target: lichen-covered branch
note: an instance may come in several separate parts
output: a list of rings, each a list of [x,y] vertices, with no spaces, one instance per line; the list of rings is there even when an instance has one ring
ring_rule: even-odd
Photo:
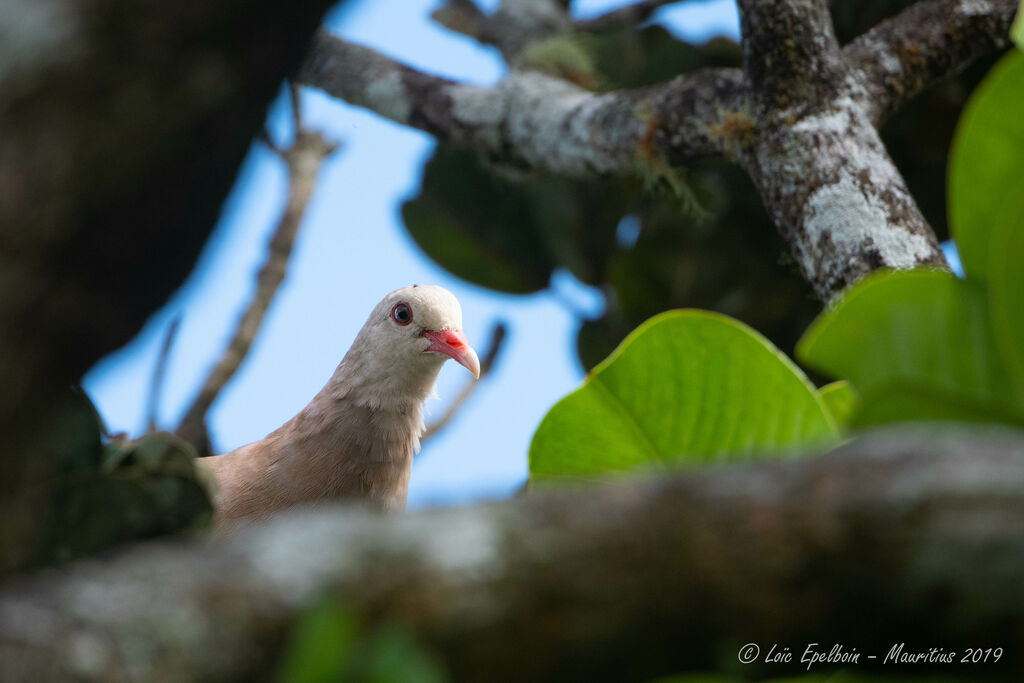
[[[818,297],[827,302],[870,271],[883,267],[904,269],[922,265],[947,266],[939,244],[910,194],[865,111],[849,96],[803,114],[788,108],[774,112],[760,132],[757,143],[743,161],[777,227],[789,243],[796,262]]]
[[[744,148],[741,161],[756,185],[768,211],[790,247],[804,275],[820,298],[827,302],[865,274],[879,267],[902,269],[927,264],[946,266],[936,237],[922,215],[884,147],[869,112],[861,75],[853,70],[838,47],[825,0],[739,0],[744,50],[744,69],[756,109],[754,143]]]
[[[472,37],[482,43],[496,46],[511,65],[527,46],[538,41],[568,33],[573,27],[566,2],[559,0],[502,0],[495,12],[489,15],[483,13],[472,0],[448,0],[431,13],[431,17],[447,29]]]
[[[306,83],[510,166],[538,169],[577,178],[645,174],[644,163],[682,165],[701,157],[722,156],[739,162],[748,171],[807,280],[820,298],[827,302],[860,277],[878,267],[907,268],[923,264],[946,265],[938,243],[885,150],[876,129],[892,111],[923,86],[1001,48],[1013,14],[1012,1],[928,0],[886,21],[840,50],[824,0],[745,0],[740,3],[745,68],[702,70],[644,90],[595,94],[546,75],[515,68],[501,83],[489,88],[466,86],[423,74],[372,51],[321,34],[301,76]],[[489,18],[457,1],[447,7],[476,33],[492,32],[499,13],[506,24],[517,16],[535,38],[572,30],[554,19],[561,10],[552,0],[502,3],[502,10]],[[655,3],[642,3],[622,11],[637,11]]]
[[[902,105],[930,84],[956,73],[978,59],[995,54],[1009,45],[1009,30],[1017,9],[1017,0],[931,0],[914,4],[896,16],[882,22],[846,46],[843,52],[865,90],[868,115],[875,125],[879,126]]]
[[[397,122],[429,132],[439,139],[473,149],[493,160],[507,165],[545,170],[575,178],[634,175],[637,171],[637,155],[646,139],[658,132],[656,143],[665,149],[653,151],[676,157],[696,158],[726,154],[732,140],[708,130],[719,124],[718,112],[739,109],[738,70],[702,71],[680,77],[660,88],[597,94],[535,71],[515,71],[494,87],[462,85],[418,71],[366,48],[320,33],[298,80]],[[665,135],[664,121],[680,122]],[[681,120],[686,111],[699,115]]]
[[[1024,443],[1015,432],[931,432],[880,433],[821,457],[725,467],[657,479],[629,480],[532,495],[510,502],[389,517],[334,507],[289,513],[216,544],[153,544],[117,557],[88,561],[7,586],[0,594],[0,676],[3,680],[86,681],[248,680],[272,666],[287,626],[302,608],[325,593],[338,596],[369,624],[379,619],[405,624],[440,657],[456,681],[507,680],[613,681],[647,680],[664,673],[715,667],[734,659],[743,643],[797,647],[838,643],[862,653],[857,672],[880,667],[888,648],[903,641],[910,652],[938,647],[963,653],[963,646],[1003,647],[1002,670],[1024,672],[1024,596],[1018,583],[1024,571]],[[744,674],[777,677],[794,670],[754,664]],[[941,667],[942,675],[978,674],[954,664]],[[909,671],[920,676],[934,670],[920,664]]]
[[[842,82],[846,71],[832,27],[826,0],[738,0],[742,38],[744,70],[761,106],[768,110],[811,105],[832,95],[832,89]]]
[[[268,138],[267,143],[286,164],[289,175],[289,188],[287,202],[269,243],[266,258],[257,276],[256,289],[237,325],[234,333],[221,357],[208,375],[177,429],[176,433],[195,447],[199,456],[210,455],[211,451],[206,424],[206,415],[219,394],[235,374],[246,357],[274,297],[285,278],[292,248],[323,162],[338,149],[338,145],[325,139],[319,132],[307,130],[303,123],[299,106],[297,89],[293,86],[291,91],[295,138],[290,146],[281,150]]]
[[[552,37],[566,34],[573,28],[568,9],[568,3],[561,0],[501,0],[497,10],[488,20],[489,34],[508,62],[513,63],[529,44]]]

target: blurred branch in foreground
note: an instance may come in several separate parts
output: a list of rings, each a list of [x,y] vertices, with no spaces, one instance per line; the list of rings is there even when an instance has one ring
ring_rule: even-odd
[[[507,335],[507,324],[500,320],[492,327],[489,344],[486,352],[481,360],[480,375],[478,379],[470,379],[456,398],[449,405],[441,417],[427,425],[426,429],[421,439],[422,444],[446,427],[453,417],[488,376],[502,348]]]
[[[286,163],[290,177],[288,201],[270,242],[266,260],[258,273],[256,290],[239,322],[232,338],[220,359],[207,377],[197,397],[189,408],[177,430],[177,434],[190,442],[201,456],[212,454],[206,423],[206,415],[219,394],[235,374],[247,355],[276,293],[286,276],[288,261],[306,208],[314,190],[318,174],[323,162],[337,150],[339,145],[324,138],[321,133],[307,130],[303,125],[298,97],[297,86],[291,86],[291,101],[295,132],[294,142],[287,148],[279,148],[265,132],[261,139]]]
[[[733,667],[742,644],[819,645],[824,652],[835,642],[863,654],[853,670],[978,677],[1024,670],[1024,594],[1019,590],[1024,561],[1024,448],[1018,432],[1004,429],[939,429],[931,427],[877,432],[822,456],[735,464],[650,478],[622,477],[589,487],[539,488],[519,500],[393,516],[332,505],[286,513],[217,542],[150,544],[11,583],[0,594],[0,679],[34,681],[254,680],[274,666],[284,636],[296,617],[323,596],[335,596],[368,624],[403,623],[443,663],[454,681],[502,680],[643,681],[667,673]],[[907,652],[956,651],[957,663],[883,664],[884,655],[901,642]],[[793,667],[760,661],[740,667],[751,680],[794,672]],[[999,661],[983,665],[959,663],[967,647],[1001,648]]]

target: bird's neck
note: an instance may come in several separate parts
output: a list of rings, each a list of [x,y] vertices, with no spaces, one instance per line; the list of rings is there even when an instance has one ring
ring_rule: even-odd
[[[278,455],[289,463],[280,470],[281,475],[300,479],[287,482],[291,499],[363,498],[388,509],[404,509],[414,453],[418,451],[424,426],[422,402],[432,391],[440,366],[423,373],[405,374],[400,391],[391,390],[392,378],[387,375],[365,373],[366,369],[349,366],[346,359],[319,393],[302,411],[273,435]]]
[[[368,352],[369,345],[359,343],[359,338],[339,365],[317,399],[324,395],[335,401],[341,401],[372,409],[405,413],[413,407],[419,410],[424,400],[432,394],[444,359],[434,354],[426,354],[412,362],[400,362],[379,353]]]

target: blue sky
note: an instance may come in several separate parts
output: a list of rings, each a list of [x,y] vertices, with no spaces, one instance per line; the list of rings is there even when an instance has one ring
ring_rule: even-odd
[[[573,350],[577,320],[564,303],[596,315],[604,305],[600,295],[560,273],[551,284],[554,291],[525,296],[499,295],[453,278],[424,256],[403,230],[398,209],[402,201],[417,192],[423,164],[435,145],[430,137],[307,89],[301,95],[307,125],[344,144],[344,149],[325,164],[292,255],[289,274],[243,367],[209,412],[211,435],[219,453],[265,436],[296,413],[315,394],[331,374],[375,303],[387,292],[410,283],[439,284],[452,290],[462,302],[465,332],[482,354],[492,322],[501,318],[510,324],[510,335],[495,371],[446,430],[429,441],[415,463],[410,491],[410,507],[509,495],[526,480],[528,444],[539,421],[554,402],[578,386],[583,377]],[[190,279],[130,344],[98,363],[83,381],[111,429],[140,434],[149,382],[167,324],[179,314],[183,320],[171,355],[159,408],[161,426],[172,429],[222,350],[251,294],[270,233],[285,203],[286,173],[280,161],[259,144],[253,144],[220,220]],[[330,30],[431,73],[478,85],[496,82],[505,71],[496,51],[440,28],[428,19],[437,3],[427,0],[362,0],[328,16]],[[655,18],[681,36],[696,41],[716,34],[739,35],[734,2],[718,0],[664,8]],[[427,402],[428,416],[438,417],[469,376],[459,365],[447,363],[438,386],[439,398]],[[284,140],[292,128],[283,96],[269,113],[270,130]],[[627,3],[604,0],[576,0],[575,10],[582,17]],[[480,4],[492,10],[497,0]]]

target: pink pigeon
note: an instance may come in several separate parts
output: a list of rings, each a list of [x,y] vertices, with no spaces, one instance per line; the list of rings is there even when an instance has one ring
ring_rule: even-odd
[[[389,293],[374,309],[325,387],[294,417],[267,437],[223,455],[199,459],[217,479],[216,523],[243,518],[261,517],[287,506],[327,499],[363,500],[386,510],[405,509],[413,455],[418,451],[424,427],[422,403],[431,394],[443,363],[450,357],[479,378],[480,359],[463,334],[461,308],[455,296],[442,287],[413,285]]]

